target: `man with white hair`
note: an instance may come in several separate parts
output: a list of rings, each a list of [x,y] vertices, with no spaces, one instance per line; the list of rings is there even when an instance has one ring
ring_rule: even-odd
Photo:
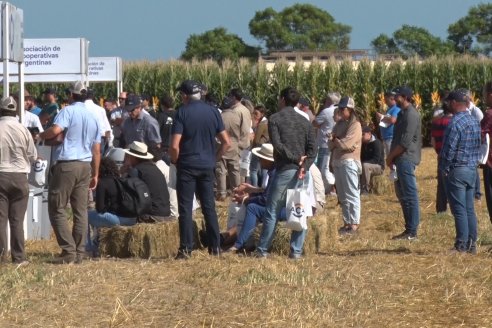
[[[177,171],[177,188],[179,219],[180,245],[176,259],[188,259],[194,247],[194,239],[192,213],[195,190],[199,199],[206,224],[206,230],[209,254],[216,256],[220,255],[220,241],[218,220],[215,208],[214,188],[215,176],[214,172],[216,163],[230,146],[231,143],[220,114],[215,108],[202,101],[200,84],[191,80],[184,80],[177,90],[182,98],[183,106],[179,109],[173,122],[171,143],[169,151],[172,163],[176,165]],[[216,138],[220,141],[220,146],[217,152],[216,145]]]
[[[316,164],[321,172],[324,180],[326,192],[330,192],[335,182],[334,176],[329,167],[331,153],[328,147],[328,141],[332,132],[332,130],[335,124],[334,118],[334,114],[336,107],[341,98],[340,92],[329,92],[325,100],[324,109],[320,111],[312,123],[314,127],[318,129],[317,134],[318,155]]]

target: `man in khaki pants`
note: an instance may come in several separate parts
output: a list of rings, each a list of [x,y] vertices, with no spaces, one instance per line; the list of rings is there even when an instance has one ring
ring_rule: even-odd
[[[31,164],[37,157],[37,153],[31,136],[28,130],[17,120],[16,115],[17,104],[12,97],[3,98],[0,104],[0,138],[2,145],[0,153],[0,253],[2,262],[7,261],[7,223],[10,223],[10,233],[11,237],[10,241],[12,262],[19,264],[24,264],[28,263],[25,258],[23,221],[27,207],[29,190],[27,178],[27,173],[30,172]]]
[[[53,126],[39,136],[44,139],[52,139],[63,133],[64,137],[62,143],[53,148],[55,165],[51,168],[52,176],[49,182],[48,207],[49,216],[59,245],[62,250],[60,256],[51,262],[55,264],[72,263],[80,263],[85,256],[85,242],[88,226],[87,207],[89,189],[93,189],[97,186],[100,156],[100,132],[99,123],[92,113],[88,111],[84,103],[88,91],[82,82],[76,82],[70,89],[72,104],[66,107],[56,116]],[[66,217],[66,207],[69,201],[73,212],[73,228],[71,229]]]

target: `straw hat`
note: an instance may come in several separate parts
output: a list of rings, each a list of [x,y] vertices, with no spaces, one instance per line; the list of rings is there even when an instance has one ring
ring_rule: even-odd
[[[124,152],[129,155],[132,156],[143,159],[152,159],[153,155],[149,153],[148,154],[148,149],[147,145],[141,142],[135,141],[134,142],[130,144],[129,149],[124,149]]]
[[[273,162],[274,160],[273,154],[274,152],[273,145],[268,143],[266,143],[259,147],[253,148],[252,151],[253,154],[259,157],[267,160]]]

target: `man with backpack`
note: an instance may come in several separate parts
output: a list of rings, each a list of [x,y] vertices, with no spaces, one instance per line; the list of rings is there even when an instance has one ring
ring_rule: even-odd
[[[137,215],[137,222],[143,222],[148,223],[161,222],[173,219],[170,215],[170,199],[166,179],[162,173],[152,160],[153,155],[149,153],[147,145],[141,142],[135,141],[130,144],[129,149],[125,149],[125,165],[129,166],[128,176],[141,179],[147,186],[150,193],[151,203],[151,207],[149,212]]]

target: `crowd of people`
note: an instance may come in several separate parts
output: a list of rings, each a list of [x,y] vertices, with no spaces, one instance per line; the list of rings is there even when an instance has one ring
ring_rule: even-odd
[[[421,117],[413,102],[413,91],[404,85],[385,92],[386,112],[376,114],[376,125],[358,119],[354,98],[332,91],[328,92],[321,108],[313,113],[309,100],[292,87],[284,88],[278,96],[278,109],[272,114],[261,104],[255,104],[237,88],[232,89],[223,100],[217,101],[204,84],[187,79],[177,87],[181,105],[176,110],[171,95],[163,95],[159,100],[159,108],[151,107],[151,97],[123,91],[117,100],[105,99],[103,108],[94,102],[95,94],[80,81],[65,91],[70,100],[64,108],[58,107],[55,89],[44,90],[41,109],[32,95],[24,98],[25,110],[23,122],[19,123],[16,96],[6,97],[0,103],[0,136],[2,144],[0,155],[0,251],[3,261],[7,260],[7,221],[11,231],[10,253],[13,263],[25,263],[23,221],[28,199],[28,183],[26,174],[38,156],[36,146],[52,146],[48,184],[48,213],[61,252],[52,263],[80,263],[89,255],[98,256],[98,228],[179,220],[180,243],[176,259],[188,259],[196,247],[194,238],[193,211],[200,207],[204,216],[205,225],[199,239],[213,257],[225,252],[250,253],[259,258],[268,257],[277,223],[287,219],[289,208],[286,204],[288,191],[302,186],[311,197],[303,205],[318,214],[325,205],[326,197],[337,197],[344,222],[338,231],[341,236],[357,234],[361,223],[361,197],[372,192],[373,177],[388,171],[403,213],[404,231],[392,238],[396,240],[415,240],[418,236],[420,209],[415,168],[420,163],[422,144]],[[445,212],[449,203],[456,225],[455,252],[476,253],[477,227],[474,200],[481,198],[478,166],[483,167],[485,193],[489,214],[492,210],[492,152],[483,160],[482,148],[488,134],[492,133],[492,109],[483,112],[473,104],[469,90],[458,89],[441,93],[442,106],[435,113],[432,124],[432,143],[438,155],[436,212]],[[292,230],[289,258],[301,259],[307,229]],[[230,201],[227,229],[220,233],[215,203]],[[484,101],[492,107],[492,81],[484,86]],[[251,240],[257,223],[263,223],[258,242]],[[73,214],[73,225],[67,221],[66,207],[70,204]],[[133,195],[135,208],[131,211],[126,207],[129,195]],[[93,196],[96,205],[92,208],[88,205]]]

